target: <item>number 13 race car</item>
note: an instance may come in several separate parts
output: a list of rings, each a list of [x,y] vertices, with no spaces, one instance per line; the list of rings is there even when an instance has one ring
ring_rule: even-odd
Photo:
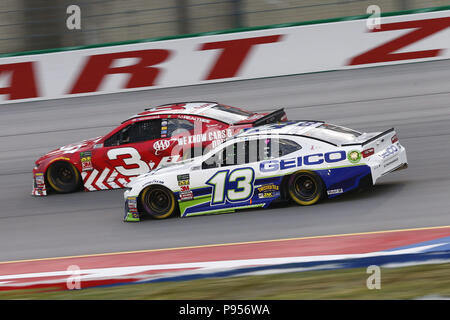
[[[236,209],[266,207],[277,200],[291,200],[300,205],[313,205],[324,197],[332,198],[357,188],[375,184],[379,178],[391,172],[408,167],[405,149],[400,143],[394,129],[375,133],[362,133],[346,128],[317,121],[295,121],[267,125],[243,131],[202,156],[162,167],[137,177],[127,188],[124,194],[125,206],[124,221],[139,221],[142,216],[147,216],[157,219],[162,219],[177,214],[182,217],[206,214],[232,212]]]
[[[219,104],[215,102],[205,102],[201,101],[170,104],[148,109],[128,119],[115,129],[104,136],[59,148],[48,153],[36,161],[33,171],[33,186],[32,195],[41,196],[46,195],[49,190],[59,193],[68,193],[83,188],[88,191],[122,188],[135,177],[167,163],[174,162],[187,157],[192,157],[191,150],[198,148],[203,152],[207,148],[212,148],[244,129],[271,123],[287,120],[284,110],[280,109],[270,113],[254,113],[237,108]]]

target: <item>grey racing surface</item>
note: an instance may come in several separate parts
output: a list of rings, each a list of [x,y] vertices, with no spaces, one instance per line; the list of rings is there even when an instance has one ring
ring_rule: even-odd
[[[0,261],[68,256],[252,241],[311,236],[450,225],[450,60],[329,72],[165,89],[150,90],[117,94],[0,105]],[[123,223],[123,190],[84,192],[44,197],[31,197],[32,169],[37,158],[55,148],[77,141],[106,134],[123,120],[149,106],[167,103],[193,100],[211,100],[256,111],[269,111],[284,106],[290,119],[317,119],[367,132],[380,131],[394,127],[407,151],[409,168],[384,177],[371,189],[358,193],[353,193],[309,207],[290,205],[267,209],[246,210],[228,214],[169,219],[160,221],[147,219],[138,223]]]

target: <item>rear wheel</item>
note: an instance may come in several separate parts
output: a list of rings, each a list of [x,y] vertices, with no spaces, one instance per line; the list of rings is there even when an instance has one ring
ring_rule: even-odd
[[[63,161],[59,161],[52,164],[47,170],[46,175],[47,181],[53,190],[59,193],[67,193],[75,191],[80,188],[80,175],[78,171],[71,163]]]
[[[140,197],[142,208],[146,214],[155,219],[164,219],[169,217],[175,212],[176,206],[176,201],[174,196],[172,192],[166,188],[161,186],[150,186],[143,190]]]
[[[322,198],[324,191],[324,187],[323,183],[321,179],[318,175],[313,172],[307,171],[300,171],[295,173],[289,178],[288,183],[288,192],[291,199],[300,205],[312,205],[318,202]]]

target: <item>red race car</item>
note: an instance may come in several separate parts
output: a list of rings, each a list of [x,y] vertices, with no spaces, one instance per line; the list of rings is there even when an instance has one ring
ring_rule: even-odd
[[[201,102],[187,102],[164,105],[148,109],[126,120],[114,130],[104,136],[61,147],[48,153],[36,161],[33,171],[33,186],[32,195],[41,196],[47,195],[50,190],[59,193],[66,193],[75,191],[83,188],[89,191],[123,188],[136,176],[154,169],[165,164],[194,156],[201,155],[204,149],[213,147],[246,128],[287,120],[284,110],[280,109],[270,113],[253,113],[242,109],[211,102],[199,101]]]

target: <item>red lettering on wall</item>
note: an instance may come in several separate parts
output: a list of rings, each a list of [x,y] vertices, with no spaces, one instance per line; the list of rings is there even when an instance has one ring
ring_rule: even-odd
[[[267,36],[250,38],[231,40],[217,42],[205,43],[201,46],[200,50],[215,50],[220,49],[222,50],[206,78],[208,80],[228,78],[236,76],[243,63],[253,46],[257,45],[277,42],[281,39],[281,35],[274,35],[272,36]]]
[[[76,82],[70,92],[71,94],[91,92],[96,92],[107,74],[130,74],[129,79],[124,88],[133,88],[153,86],[157,77],[160,72],[160,68],[151,67],[167,60],[170,54],[170,50],[154,49],[150,50],[145,50],[125,52],[114,53],[95,55],[89,57],[87,62]],[[138,58],[138,62],[132,65],[119,67],[111,67],[112,63],[116,60],[125,58]]]
[[[432,19],[411,21],[382,24],[380,29],[373,29],[372,32],[380,32],[407,29],[415,29],[410,32],[381,45],[351,59],[349,65],[356,65],[374,63],[396,61],[403,60],[418,59],[435,57],[439,55],[442,49],[438,49],[397,53],[392,53],[405,47],[430,36],[449,27],[450,25],[450,17],[445,17],[443,18],[436,18]]]
[[[0,65],[0,77],[6,76],[10,75],[10,82],[8,87],[0,88],[0,95],[8,95],[8,100],[23,99],[33,98],[38,97],[34,67],[33,62],[23,62],[19,63],[14,63],[10,64]]]

